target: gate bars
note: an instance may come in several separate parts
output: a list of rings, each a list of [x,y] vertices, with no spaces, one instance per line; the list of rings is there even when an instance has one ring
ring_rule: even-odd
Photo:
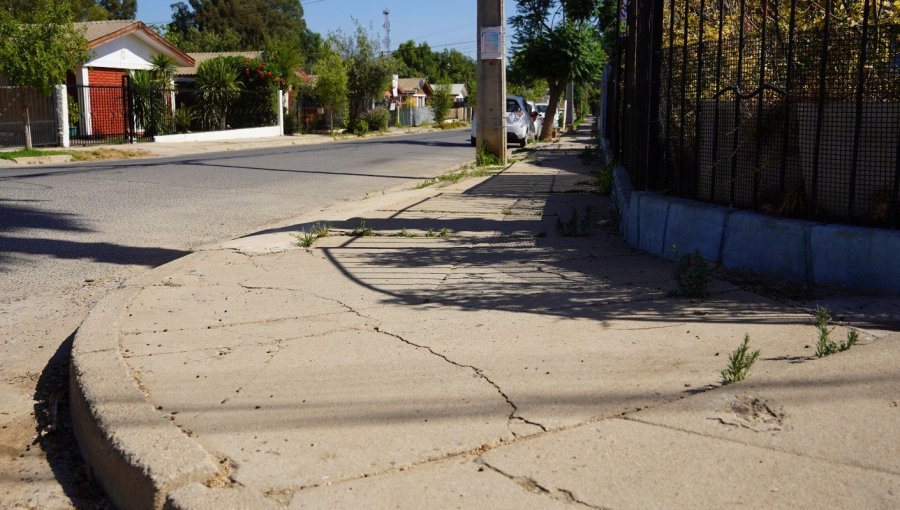
[[[606,100],[610,116],[606,132],[617,159],[629,170],[634,186],[774,215],[900,228],[900,14],[888,0],[811,1],[791,0],[616,0],[626,30],[615,38]]]

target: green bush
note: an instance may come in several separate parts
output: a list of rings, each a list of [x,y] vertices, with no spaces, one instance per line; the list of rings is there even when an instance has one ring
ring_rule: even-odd
[[[373,131],[384,131],[388,129],[390,113],[385,108],[377,108],[367,112],[364,117],[365,122],[367,122],[369,129]]]
[[[352,131],[355,135],[359,136],[363,136],[369,132],[369,126],[368,122],[364,119],[357,119],[352,127]]]
[[[175,124],[176,132],[181,133],[185,133],[190,132],[192,124],[194,120],[194,115],[189,106],[181,106],[175,110],[173,118]]]
[[[700,254],[698,249],[693,255],[684,255],[678,259],[673,276],[677,285],[677,289],[673,294],[677,296],[692,298],[700,298],[708,296],[709,292],[709,287],[712,280],[712,272],[710,267]]]

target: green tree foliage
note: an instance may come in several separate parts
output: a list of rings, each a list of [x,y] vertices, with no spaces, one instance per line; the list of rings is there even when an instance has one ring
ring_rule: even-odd
[[[152,136],[170,133],[173,127],[168,98],[176,66],[175,60],[168,55],[158,54],[152,58],[152,66],[150,70],[137,70],[132,73],[130,84],[134,92],[134,111],[139,125],[143,127],[146,135]]]
[[[137,0],[97,0],[96,4],[107,12],[109,16],[109,19],[134,19],[137,11]]]
[[[329,35],[329,40],[336,50],[347,62],[348,105],[351,122],[359,118],[368,108],[369,103],[374,100],[379,100],[390,87],[392,75],[397,63],[392,59],[381,56],[378,40],[356,21],[356,29],[354,34],[348,35],[338,32]]]
[[[308,50],[309,40],[315,38],[307,28],[300,2],[293,0],[188,0],[187,4],[181,1],[172,4],[172,21],[168,26],[165,36],[174,43],[184,44],[183,48],[199,51],[245,51],[265,48],[267,38],[288,42],[302,51]]]
[[[529,77],[546,79],[549,89],[549,101],[547,118],[553,118],[561,95],[568,81],[589,82],[598,79],[605,60],[605,55],[600,43],[600,34],[596,27],[598,11],[598,3],[585,0],[571,0],[564,2],[557,0],[517,0],[517,13],[509,19],[514,29],[513,66]],[[546,139],[550,136],[551,123],[545,123],[539,138]],[[563,4],[569,12],[563,13]]]
[[[346,106],[348,98],[348,82],[347,63],[342,56],[333,51],[326,45],[325,52],[313,67],[313,72],[317,78],[314,88],[314,92],[322,106],[329,111],[329,129],[333,134],[334,128],[334,113],[343,110]]]
[[[434,119],[435,123],[440,124],[447,118],[447,115],[453,103],[453,99],[450,92],[450,84],[439,84],[434,86],[434,93],[432,97],[432,108],[434,115]]]
[[[398,61],[398,72],[404,76],[413,77],[425,77],[432,83],[444,82],[449,83],[463,83],[468,84],[473,81],[476,74],[476,66],[475,61],[457,50],[451,49],[439,52],[433,51],[427,43],[416,44],[412,39],[401,44],[391,56]]]
[[[50,94],[53,86],[65,83],[66,72],[75,69],[88,60],[87,41],[74,27],[71,20],[69,7],[64,0],[35,0],[30,10],[18,14],[22,17],[17,20],[6,10],[0,10],[0,73],[4,74],[13,85],[33,87],[45,94]]]
[[[283,38],[267,37],[265,44],[265,51],[262,59],[278,68],[279,73],[278,78],[280,78],[279,85],[283,91],[290,86],[298,85],[299,81],[296,72],[302,68],[305,60],[300,48],[291,41]]]
[[[113,19],[134,19],[137,8],[137,0],[64,0],[60,3],[67,5],[71,13],[71,21],[99,21]],[[40,8],[41,3],[28,0],[0,0],[0,11],[6,10],[15,17],[19,19],[24,19],[33,14],[34,10]]]

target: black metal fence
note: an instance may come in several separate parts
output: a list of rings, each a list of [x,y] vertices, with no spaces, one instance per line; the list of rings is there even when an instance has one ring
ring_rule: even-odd
[[[43,95],[32,88],[3,86],[0,90],[0,148],[21,147],[26,145],[25,133],[26,129],[26,124],[30,124],[32,143],[35,147],[57,145],[59,141],[56,113],[52,96]]]
[[[152,141],[154,136],[170,134],[268,126],[277,125],[277,96],[269,91],[252,91],[236,89],[232,91],[202,90],[187,88],[138,88],[129,83],[126,77],[121,86],[73,85],[68,87],[70,137],[72,145],[88,145],[145,142]]]
[[[862,0],[837,10],[831,0],[823,3],[769,0],[668,0],[655,2],[631,2],[623,12],[625,19],[613,63],[607,95],[610,114],[606,133],[618,158],[631,173],[635,186],[776,215],[883,226],[900,227],[900,26],[890,1]]]

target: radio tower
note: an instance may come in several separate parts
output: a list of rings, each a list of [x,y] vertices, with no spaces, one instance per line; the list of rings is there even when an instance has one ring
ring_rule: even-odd
[[[383,39],[384,50],[383,52],[385,56],[390,55],[391,51],[390,28],[391,28],[390,19],[390,10],[386,8],[383,10],[384,20],[383,27],[385,30],[385,35]]]

